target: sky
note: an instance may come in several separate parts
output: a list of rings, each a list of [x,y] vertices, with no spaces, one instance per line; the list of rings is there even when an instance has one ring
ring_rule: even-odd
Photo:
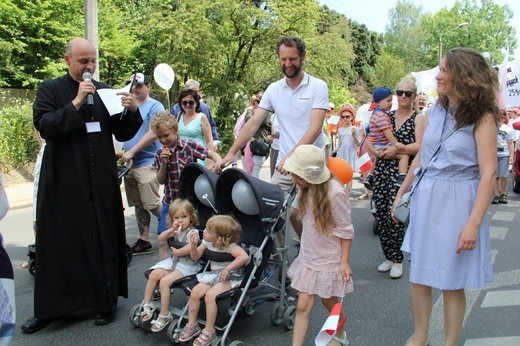
[[[385,26],[389,24],[388,15],[389,11],[396,6],[398,0],[373,0],[369,1],[349,0],[317,0],[321,5],[325,5],[334,10],[359,23],[365,24],[369,30],[375,31],[381,33],[385,32]],[[444,7],[450,8],[455,4],[456,0],[431,0],[427,1],[419,0],[414,0],[415,6],[423,6],[423,13],[435,13]],[[517,39],[520,45],[520,1],[516,0],[494,0],[494,3],[502,6],[507,4],[514,14],[513,18],[509,24],[515,27],[517,34]],[[515,59],[520,59],[520,48],[516,48]]]

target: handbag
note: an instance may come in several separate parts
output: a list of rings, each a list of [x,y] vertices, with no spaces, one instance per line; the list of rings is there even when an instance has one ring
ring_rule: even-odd
[[[269,152],[270,147],[269,144],[259,140],[252,140],[250,145],[250,149],[253,154],[253,155],[260,156],[267,156]]]
[[[398,220],[406,225],[409,223],[410,207],[411,199],[413,194],[424,174],[427,166],[431,163],[434,158],[438,153],[443,142],[449,138],[459,127],[457,127],[448,134],[439,144],[439,145],[424,168],[422,168],[416,182],[411,191],[407,192],[402,196],[400,201],[395,207],[394,217]]]

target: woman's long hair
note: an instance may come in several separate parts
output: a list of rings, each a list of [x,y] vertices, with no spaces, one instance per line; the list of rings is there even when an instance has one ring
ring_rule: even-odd
[[[474,50],[467,48],[454,48],[447,52],[445,58],[447,72],[453,74],[453,79],[454,93],[458,100],[453,115],[459,127],[476,124],[481,120],[486,113],[492,113],[498,122],[499,117],[496,96],[499,91],[499,82],[497,72],[482,55]],[[446,110],[450,107],[447,95],[439,95],[439,102]]]
[[[331,177],[330,179],[321,184],[312,184],[307,188],[300,190],[299,207],[302,216],[306,214],[305,205],[308,198],[312,198],[313,206],[313,213],[316,226],[319,233],[325,236],[330,236],[332,233],[333,221],[331,209],[331,202],[329,196],[329,182],[335,177]]]

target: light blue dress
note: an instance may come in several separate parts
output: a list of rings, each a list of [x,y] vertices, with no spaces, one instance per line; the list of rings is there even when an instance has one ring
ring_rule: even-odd
[[[444,290],[451,290],[467,288],[483,288],[487,282],[492,281],[493,277],[488,215],[485,215],[478,232],[477,247],[471,251],[462,251],[456,255],[459,234],[468,220],[476,199],[478,185],[480,181],[476,142],[473,133],[474,125],[457,129],[442,145],[439,153],[428,166],[423,177],[413,195],[411,204],[410,223],[401,249],[410,254],[410,282],[425,285]],[[436,103],[431,109],[428,126],[423,138],[421,150],[421,165],[426,165],[443,138],[451,132],[456,126],[453,116]]]

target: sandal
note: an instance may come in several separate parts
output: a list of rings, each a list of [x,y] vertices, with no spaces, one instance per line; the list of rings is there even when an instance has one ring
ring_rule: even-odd
[[[211,345],[216,338],[216,333],[215,329],[212,333],[207,332],[205,328],[199,336],[193,343],[194,346],[207,346]]]
[[[156,309],[155,305],[152,303],[148,303],[150,304],[143,304],[141,318],[143,322],[146,322],[150,320],[153,316],[153,314]]]
[[[154,332],[159,332],[163,329],[170,323],[173,321],[173,316],[171,312],[169,311],[167,315],[165,315],[159,314],[158,318],[157,319],[152,321],[151,324],[152,324],[151,331]],[[163,321],[165,322],[161,322],[161,318]]]
[[[334,336],[332,341],[335,341],[339,343],[344,346],[345,346],[349,345],[349,341],[347,340],[347,336],[346,332],[344,332],[344,336],[341,338],[337,337],[339,336]],[[331,345],[331,343],[328,344]]]
[[[368,198],[369,196],[369,194],[367,193],[363,193],[362,195],[358,197],[358,200],[363,200]]]
[[[192,339],[197,336],[201,333],[201,330],[198,324],[198,323],[194,325],[190,325],[188,322],[184,327],[179,336],[179,341],[182,342],[186,342]]]

